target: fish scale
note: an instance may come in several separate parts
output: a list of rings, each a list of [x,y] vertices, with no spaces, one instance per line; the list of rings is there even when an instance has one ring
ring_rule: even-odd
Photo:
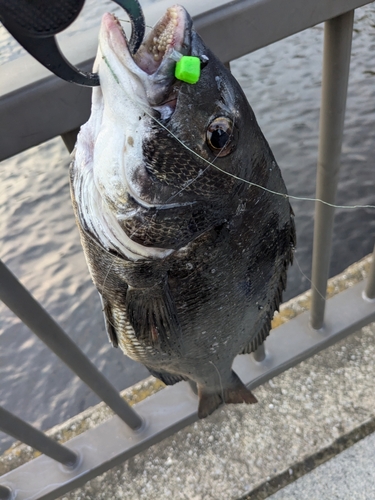
[[[219,170],[211,169],[209,176],[204,175],[204,170],[209,166],[204,161],[204,157],[200,162],[198,157],[187,149],[181,148],[181,151],[176,151],[168,147],[162,148],[161,144],[168,144],[171,138],[173,144],[173,138],[163,129],[155,131],[150,140],[144,142],[144,157],[147,163],[146,168],[154,175],[156,179],[161,179],[164,184],[178,189],[178,191],[171,191],[171,198],[177,194],[177,200],[181,202],[190,200],[193,193],[195,201],[198,195],[203,197],[210,196],[210,200],[221,199],[222,195],[221,190],[223,189],[222,174]],[[234,179],[226,178],[226,186],[234,184]]]
[[[282,194],[287,193],[279,168],[238,83],[198,36],[186,11],[180,6],[171,7],[148,36],[133,59],[116,19],[109,14],[104,16],[100,34],[100,47],[95,65],[102,83],[101,89],[94,89],[92,114],[78,136],[76,155],[70,169],[72,198],[82,243],[91,275],[101,297],[108,336],[114,346],[118,346],[130,357],[143,363],[152,374],[167,384],[188,380],[196,383],[199,397],[198,416],[203,419],[223,403],[255,403],[256,399],[231,368],[236,355],[254,351],[269,334],[272,316],[279,306],[286,283],[286,270],[292,259],[295,237],[293,214],[287,198],[256,187],[252,183]],[[195,85],[175,80],[174,71],[176,53],[197,57],[202,61],[200,78]],[[150,59],[156,34],[161,37],[171,17],[174,21],[173,41],[166,42],[156,59]],[[100,190],[95,180],[100,178]]]

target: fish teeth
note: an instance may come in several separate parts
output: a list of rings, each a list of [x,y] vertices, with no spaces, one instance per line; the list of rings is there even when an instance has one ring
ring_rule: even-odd
[[[155,61],[160,61],[164,55],[169,45],[171,45],[173,41],[174,32],[178,24],[178,14],[176,10],[172,7],[167,10],[166,18],[157,28],[153,40],[153,44],[149,46],[148,50],[153,56]]]

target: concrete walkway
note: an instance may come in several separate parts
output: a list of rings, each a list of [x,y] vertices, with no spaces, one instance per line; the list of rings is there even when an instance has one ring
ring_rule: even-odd
[[[375,499],[375,433],[373,433],[327,462],[283,489],[268,498],[271,500],[332,500],[336,499],[345,500],[371,500]]]
[[[266,498],[283,486],[313,469],[344,449],[348,448],[370,433],[375,431],[375,323],[341,342],[282,374],[255,391],[259,404],[253,407],[231,406],[221,409],[204,421],[197,422],[121,466],[92,481],[82,488],[64,496],[64,500],[120,499],[161,500],[169,498],[176,500],[213,500],[236,499],[258,500]],[[329,468],[324,474],[324,481],[332,491],[342,491],[344,484],[343,478],[331,473]],[[295,498],[313,500],[317,486],[311,481],[305,484],[305,497],[299,497],[298,489]],[[357,475],[362,463],[358,460],[353,475]],[[360,481],[357,486],[364,491],[372,485],[360,486]],[[370,498],[365,496],[352,496],[346,498]],[[331,500],[335,496],[326,496]]]

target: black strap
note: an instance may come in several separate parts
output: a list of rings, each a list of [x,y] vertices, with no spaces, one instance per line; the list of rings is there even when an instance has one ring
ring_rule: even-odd
[[[0,20],[13,37],[37,60],[56,75],[69,82],[87,86],[96,86],[100,84],[98,74],[81,71],[69,63],[60,50],[54,35],[65,29],[75,20],[82,9],[85,0],[0,0]],[[129,47],[132,53],[136,52],[142,42],[145,31],[145,23],[143,13],[138,0],[113,0],[127,12],[132,26],[132,33],[129,43]]]

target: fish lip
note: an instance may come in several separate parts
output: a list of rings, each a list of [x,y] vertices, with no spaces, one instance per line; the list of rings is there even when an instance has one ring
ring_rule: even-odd
[[[102,49],[105,41],[111,50],[117,57],[124,67],[125,66],[133,72],[138,73],[139,68],[135,63],[131,55],[127,40],[119,21],[115,15],[111,13],[105,13],[102,18],[99,37],[99,45],[102,55],[103,60],[107,60],[106,51]]]
[[[113,14],[107,13],[103,15],[99,40],[105,40],[120,62],[137,80],[141,82],[145,90],[148,102],[151,107],[163,105],[173,90],[173,84],[177,82],[174,73],[176,61],[181,55],[189,55],[191,50],[192,19],[182,6],[175,5],[167,9],[164,15],[147,35],[136,53],[132,56],[125,34],[119,21]],[[155,50],[156,42],[164,35],[172,40],[167,42],[163,52]]]

